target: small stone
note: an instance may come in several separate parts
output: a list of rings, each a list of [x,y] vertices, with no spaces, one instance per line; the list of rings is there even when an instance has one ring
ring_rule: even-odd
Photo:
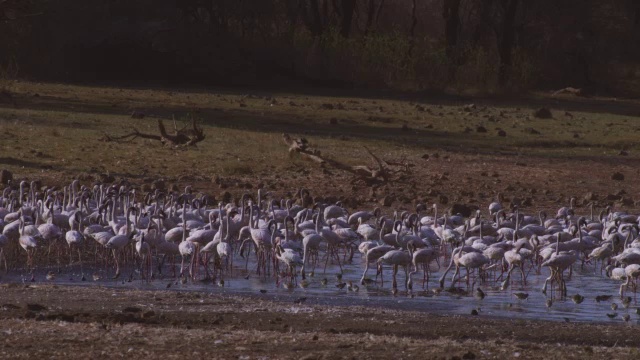
[[[592,192],[589,192],[585,194],[584,199],[585,201],[589,202],[598,200],[598,196]]]
[[[450,212],[451,215],[454,215],[459,214],[466,218],[471,216],[472,213],[476,207],[471,207],[467,205],[463,204],[459,204],[457,203],[452,205]]]
[[[463,355],[462,358],[464,360],[471,360],[476,359],[476,355],[473,352],[469,351]]]
[[[621,196],[620,196],[613,194],[608,194],[606,198],[606,200],[611,201],[616,201],[621,199]]]
[[[0,173],[0,183],[5,185],[12,181],[13,179],[13,174],[9,170],[3,169]]]
[[[623,174],[619,172],[616,172],[611,175],[611,179],[615,181],[622,181],[624,180],[624,176]]]
[[[504,130],[499,130],[497,134],[498,136],[502,137],[506,137],[507,134],[506,133]]]
[[[427,160],[428,160],[430,156],[428,155],[430,154],[423,154],[421,158]]]
[[[232,195],[227,191],[225,191],[222,196],[222,202],[226,204],[230,203],[232,199]]]
[[[115,177],[109,174],[105,173],[99,175],[99,179],[101,183],[112,183],[116,181]]]
[[[165,181],[162,179],[157,179],[152,182],[152,189],[155,190],[164,191],[166,187]]]
[[[632,198],[628,197],[623,197],[621,201],[621,204],[625,206],[633,206],[634,204],[634,200]]]
[[[539,109],[534,112],[534,116],[537,118],[545,119],[549,119],[552,118],[552,114],[550,110],[547,108],[544,107]]]
[[[138,111],[133,111],[131,115],[131,118],[136,119],[142,119],[146,116],[145,115],[143,112]]]
[[[25,306],[26,310],[38,312],[39,311],[43,311],[48,309],[44,306],[39,304],[26,304]]]
[[[391,195],[389,195],[384,197],[379,201],[380,205],[387,207],[391,206],[392,205],[394,201],[394,197]]]
[[[483,126],[477,126],[476,131],[476,132],[481,133],[486,133],[487,131],[487,129]]]
[[[474,104],[467,104],[469,105],[465,105],[463,109],[466,112],[471,112],[476,109],[476,105]]]

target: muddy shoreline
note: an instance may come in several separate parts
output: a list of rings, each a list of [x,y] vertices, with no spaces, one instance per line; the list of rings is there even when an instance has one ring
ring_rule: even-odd
[[[190,354],[198,358],[366,358],[579,358],[598,357],[633,358],[638,356],[639,339],[631,323],[595,324],[488,318],[484,316],[435,315],[428,312],[403,311],[365,306],[329,306],[261,299],[256,296],[225,295],[190,291],[159,291],[120,289],[98,286],[85,287],[44,284],[2,284],[0,291],[0,329],[3,358],[18,358],[64,356],[71,358],[136,356],[146,358],[160,356],[173,358]]]

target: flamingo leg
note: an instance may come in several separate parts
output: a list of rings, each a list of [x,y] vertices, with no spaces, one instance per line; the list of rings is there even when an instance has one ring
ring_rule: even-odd
[[[120,275],[120,269],[119,264],[118,257],[116,253],[116,249],[114,249],[112,250],[114,259],[116,266],[116,272],[113,278],[113,279],[117,279]]]

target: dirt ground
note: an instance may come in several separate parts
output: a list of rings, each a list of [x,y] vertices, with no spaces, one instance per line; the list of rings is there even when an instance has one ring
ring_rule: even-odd
[[[3,284],[0,295],[0,357],[8,359],[59,358],[186,358],[263,359],[409,359],[456,359],[527,358],[566,359],[605,358],[630,359],[639,357],[640,339],[632,326],[621,325],[547,322],[486,318],[479,316],[453,316],[435,315],[428,312],[408,312],[366,307],[331,307],[264,300],[259,295],[248,297],[228,296],[212,293],[169,291],[126,290],[100,287],[72,287],[45,284],[41,285]]]

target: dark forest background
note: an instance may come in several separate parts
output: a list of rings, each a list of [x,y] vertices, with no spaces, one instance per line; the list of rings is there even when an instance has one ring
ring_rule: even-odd
[[[640,94],[640,1],[634,0],[207,0],[0,0],[0,77],[42,80],[90,82],[101,81],[151,82],[165,84],[364,87],[462,92],[525,91],[535,89],[582,88],[585,93],[631,96]]]

